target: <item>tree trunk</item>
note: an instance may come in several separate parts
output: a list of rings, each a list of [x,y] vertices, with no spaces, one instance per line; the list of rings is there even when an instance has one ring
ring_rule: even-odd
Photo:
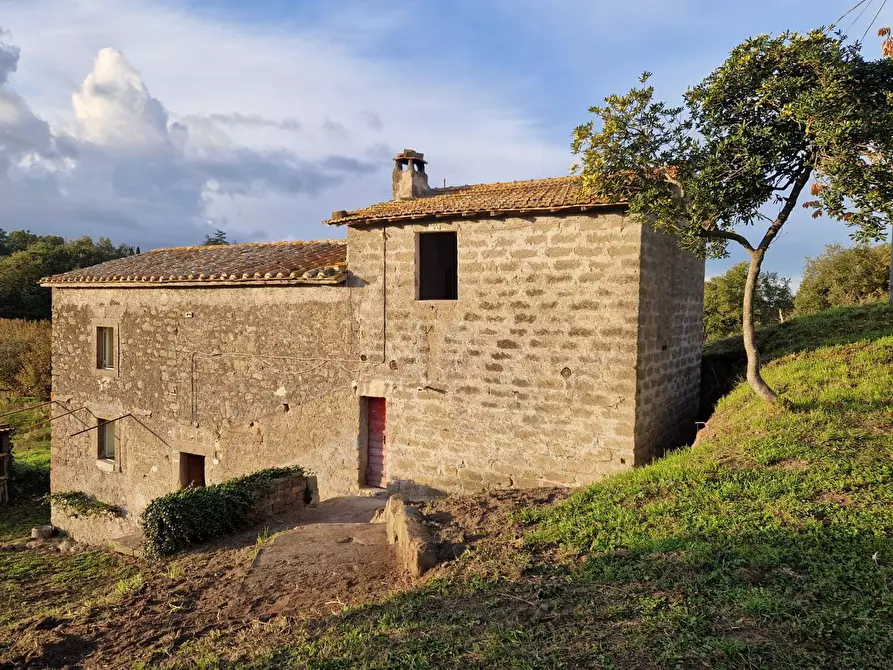
[[[765,251],[761,249],[750,251],[751,258],[745,285],[742,326],[743,334],[743,341],[747,356],[747,381],[760,398],[771,404],[776,402],[778,398],[776,394],[761,377],[761,366],[754,323],[754,300],[760,271]]]
[[[888,302],[893,303],[893,224],[891,224],[891,234],[890,245],[891,249],[890,266],[889,280],[888,287]]]

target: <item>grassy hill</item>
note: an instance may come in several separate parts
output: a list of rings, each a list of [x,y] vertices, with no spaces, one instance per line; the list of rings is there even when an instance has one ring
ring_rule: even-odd
[[[697,446],[578,492],[558,506],[520,510],[499,532],[481,542],[440,578],[409,594],[311,626],[286,626],[275,649],[241,658],[250,667],[383,668],[558,667],[887,668],[893,664],[893,392],[893,311],[885,305],[862,309],[836,310],[788,323],[762,334],[769,364],[764,376],[794,404],[794,411],[775,410],[758,401],[746,386],[739,386],[720,402],[706,436]],[[228,667],[215,650],[199,641],[181,660],[185,666],[200,658],[206,667]],[[725,341],[707,353],[734,356],[734,344]]]

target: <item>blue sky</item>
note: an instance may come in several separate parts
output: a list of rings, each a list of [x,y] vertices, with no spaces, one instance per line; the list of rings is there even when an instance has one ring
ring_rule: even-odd
[[[596,0],[496,0],[394,3],[375,0],[330,2],[206,0],[0,0],[0,21],[7,53],[17,53],[15,70],[0,78],[0,150],[14,157],[7,180],[8,198],[0,199],[5,228],[22,227],[68,235],[101,234],[147,247],[194,243],[219,226],[240,240],[331,237],[342,233],[318,225],[330,212],[389,198],[389,156],[404,146],[425,151],[434,183],[500,181],[564,174],[572,160],[568,148],[570,132],[605,95],[627,90],[643,70],[653,71],[658,94],[671,101],[711,71],[735,44],[756,33],[807,29],[835,21],[855,0],[755,0],[751,2],[631,0],[621,3]],[[845,228],[798,213],[769,255],[765,267],[797,280],[806,255],[816,255],[828,241],[848,241]],[[866,38],[868,53],[878,54],[877,26],[893,22],[893,2]],[[873,5],[850,32],[858,38],[866,28],[880,0]],[[709,275],[744,257],[734,251],[732,259],[709,263]]]

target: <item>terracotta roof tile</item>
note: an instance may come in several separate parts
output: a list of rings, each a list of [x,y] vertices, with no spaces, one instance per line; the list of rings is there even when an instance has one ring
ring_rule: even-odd
[[[579,177],[569,176],[544,179],[460,186],[433,189],[430,195],[408,200],[394,200],[373,205],[359,210],[334,212],[332,218],[324,223],[335,225],[397,221],[426,218],[553,211],[598,206],[622,205],[582,195]]]
[[[43,286],[98,285],[186,285],[190,284],[213,285],[289,283],[312,284],[337,284],[344,280],[346,273],[347,248],[344,240],[328,241],[297,241],[185,247],[160,249],[41,279]]]

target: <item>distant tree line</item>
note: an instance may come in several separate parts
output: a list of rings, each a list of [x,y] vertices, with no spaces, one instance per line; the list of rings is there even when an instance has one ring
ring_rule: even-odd
[[[86,267],[114,259],[139,253],[139,249],[125,244],[115,245],[108,239],[102,236],[95,241],[87,236],[66,241],[63,237],[51,235],[42,236],[23,230],[8,232],[0,229],[0,318],[11,319],[48,319],[51,315],[49,290],[38,285],[39,280],[43,277]]]
[[[887,244],[875,245],[861,244],[847,248],[837,244],[829,244],[816,258],[807,258],[800,286],[795,296],[790,287],[790,280],[773,273],[762,273],[754,297],[754,319],[756,327],[764,327],[781,322],[792,316],[802,316],[833,307],[846,307],[888,300],[890,248]],[[736,264],[724,273],[707,281],[705,285],[704,308],[704,340],[708,342],[741,334],[742,306],[748,263]]]

